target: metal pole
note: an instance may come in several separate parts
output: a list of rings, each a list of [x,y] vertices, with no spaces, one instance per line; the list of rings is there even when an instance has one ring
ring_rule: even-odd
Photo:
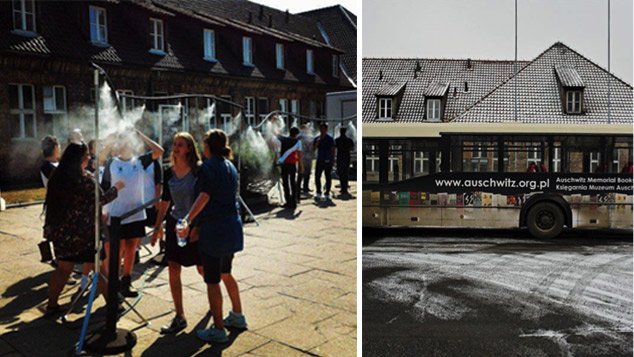
[[[514,90],[515,94],[514,97],[514,118],[516,122],[518,119],[518,101],[517,103],[518,96],[517,89],[518,91],[517,84],[518,77],[517,74],[517,0],[515,0],[515,48],[514,77]]]
[[[95,68],[94,73],[95,99],[95,138],[96,142],[95,146],[96,150],[95,154],[96,158],[95,162],[96,166],[95,171],[95,190],[94,194],[95,204],[95,229],[94,236],[96,253],[95,254],[95,274],[99,275],[99,254],[100,232],[100,204],[99,173],[99,101],[99,70]]]
[[[608,42],[607,46],[608,52],[608,124],[612,123],[611,122],[611,80],[610,59],[610,0],[608,0]]]

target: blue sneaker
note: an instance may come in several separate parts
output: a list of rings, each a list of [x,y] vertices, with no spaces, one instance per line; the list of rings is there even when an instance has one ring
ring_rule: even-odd
[[[197,335],[201,340],[212,343],[223,343],[228,342],[228,337],[224,329],[220,330],[212,326],[211,328],[198,330],[196,332]]]
[[[228,316],[223,320],[226,327],[230,327],[242,329],[246,329],[247,325],[245,317],[243,314],[237,314],[232,311],[230,311]]]

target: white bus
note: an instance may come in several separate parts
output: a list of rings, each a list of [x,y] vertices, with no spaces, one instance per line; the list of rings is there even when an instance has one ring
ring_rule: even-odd
[[[444,227],[509,228],[526,227],[533,236],[540,238],[554,238],[565,228],[588,227],[622,229],[632,229],[632,125],[607,125],[525,124],[510,122],[493,124],[483,123],[379,123],[363,124],[363,227]]]

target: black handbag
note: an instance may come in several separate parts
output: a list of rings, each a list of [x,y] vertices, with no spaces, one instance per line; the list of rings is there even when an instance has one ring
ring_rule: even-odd
[[[37,244],[40,252],[41,258],[41,262],[45,262],[43,263],[49,262],[53,260],[53,256],[50,241],[46,240],[43,240]]]

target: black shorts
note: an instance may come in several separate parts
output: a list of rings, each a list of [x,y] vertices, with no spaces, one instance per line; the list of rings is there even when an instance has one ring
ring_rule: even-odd
[[[126,224],[120,225],[119,235],[121,240],[127,240],[137,238],[141,238],[145,236],[145,221],[138,221]],[[113,233],[112,226],[108,226],[110,239],[113,237]]]
[[[145,223],[146,227],[150,227],[151,228],[155,226],[157,215],[156,207],[152,206],[151,207],[145,209],[146,215],[146,219]]]
[[[166,227],[165,230],[165,240],[166,244],[165,251],[166,260],[174,262],[186,267],[196,265],[202,265],[198,247],[198,242],[188,242],[186,246],[182,247],[178,246],[176,232],[175,233],[176,221],[172,216],[168,214]]]
[[[201,252],[201,256],[204,274],[204,279],[205,283],[212,284],[218,284],[221,279],[221,274],[226,274],[231,273],[232,267],[232,261],[234,257],[234,254],[231,254],[220,257],[215,257],[209,256]]]

